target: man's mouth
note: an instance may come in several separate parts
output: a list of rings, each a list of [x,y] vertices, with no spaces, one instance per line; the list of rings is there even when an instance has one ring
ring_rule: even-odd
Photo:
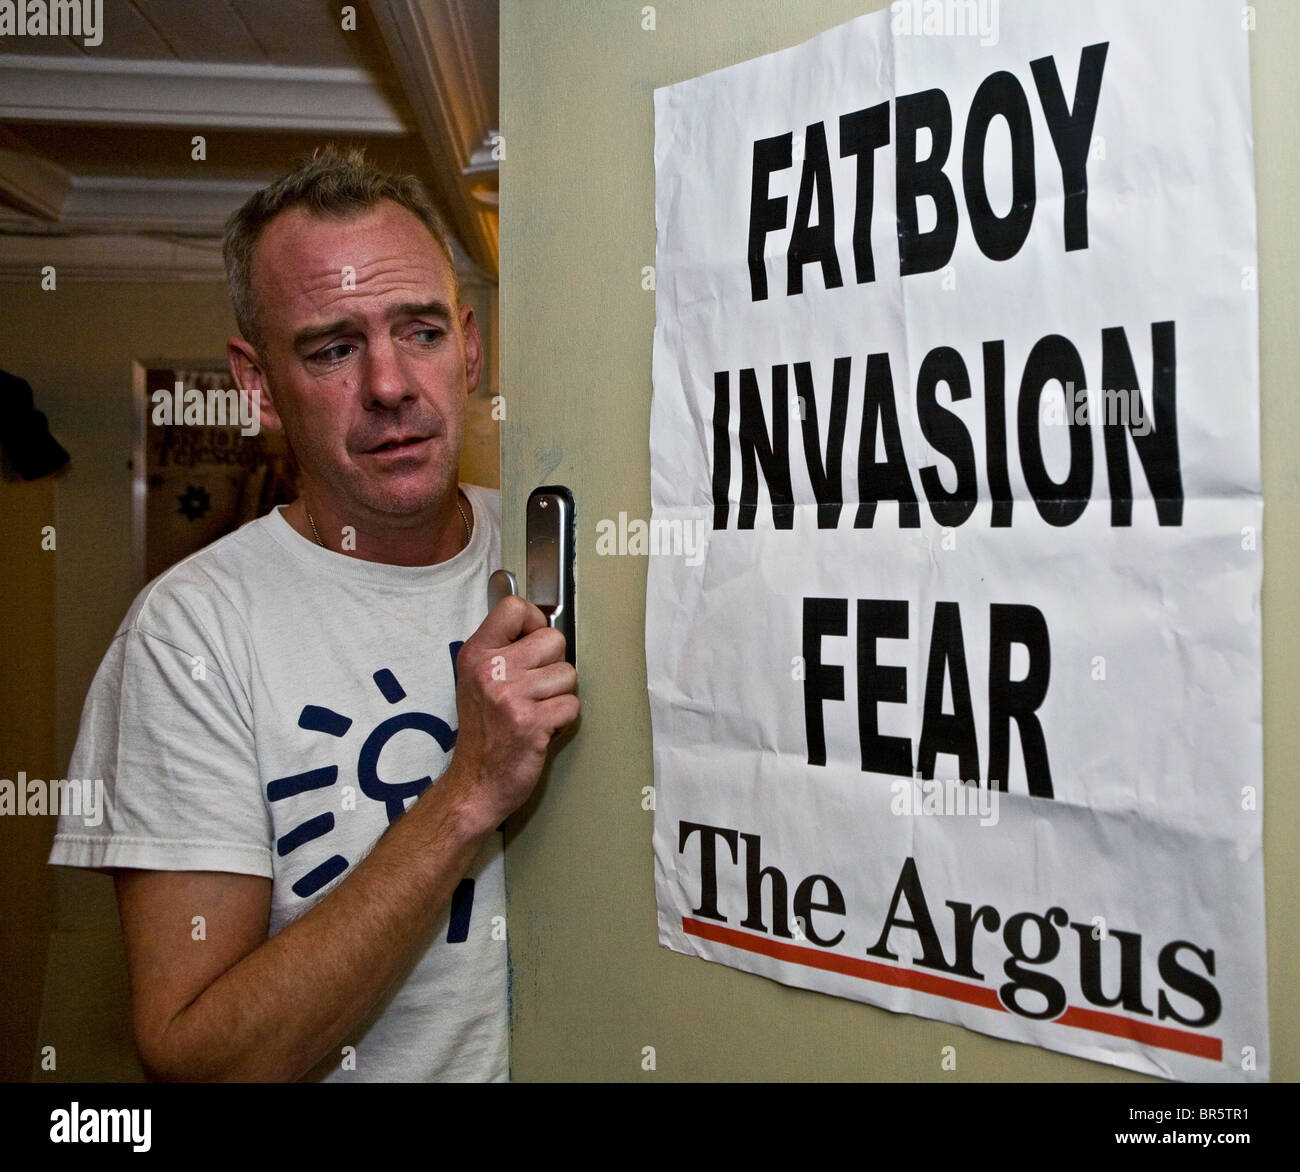
[[[397,438],[388,440],[366,450],[368,454],[391,451],[414,446],[426,442],[429,437],[417,435]]]

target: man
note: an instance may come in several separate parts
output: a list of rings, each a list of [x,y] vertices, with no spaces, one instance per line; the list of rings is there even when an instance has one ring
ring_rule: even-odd
[[[301,497],[176,565],[144,589],[123,622],[89,693],[69,775],[105,779],[107,817],[98,829],[63,820],[50,862],[114,869],[127,952],[137,1049],[150,1076],[165,1079],[502,1079],[506,1077],[506,964],[500,824],[535,788],[553,734],[577,718],[576,674],[564,660],[564,640],[530,603],[507,597],[485,617],[487,575],[500,564],[498,494],[457,483],[466,398],[480,378],[482,347],[471,307],[462,306],[445,234],[417,183],[373,171],[360,155],[329,150],[252,198],[228,223],[224,252],[240,332],[227,349],[235,385],[259,394],[262,424],[283,429],[300,467]]]

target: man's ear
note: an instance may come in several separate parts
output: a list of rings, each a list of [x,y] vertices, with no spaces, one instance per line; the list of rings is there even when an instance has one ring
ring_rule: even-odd
[[[259,414],[261,427],[282,431],[283,425],[271,397],[261,359],[254,348],[241,337],[229,337],[227,345],[228,360],[235,387],[253,399]]]
[[[468,391],[473,392],[478,386],[482,372],[483,356],[482,342],[472,307],[464,304],[460,310],[460,316],[465,344],[466,378]]]

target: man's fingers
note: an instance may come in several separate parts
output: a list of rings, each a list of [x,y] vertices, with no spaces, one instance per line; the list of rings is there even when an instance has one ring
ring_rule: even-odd
[[[470,649],[470,655],[462,661],[466,664],[473,663],[486,672],[490,663],[492,679],[510,678],[538,667],[564,661],[566,646],[564,634],[544,625],[522,635],[512,643],[499,646],[489,646],[485,641]]]
[[[544,727],[550,728],[552,736],[561,729],[572,723],[580,713],[580,703],[576,696],[566,692],[539,703],[539,715]]]
[[[477,648],[486,650],[506,647],[537,629],[547,627],[547,622],[543,614],[535,605],[518,595],[507,595],[496,604],[467,642]]]
[[[525,675],[525,693],[531,700],[542,701],[552,697],[574,692],[577,684],[577,674],[575,669],[565,661],[539,666],[528,670]]]
[[[566,644],[564,634],[553,628],[547,627],[530,633],[520,639],[505,652],[506,662],[513,670],[527,670],[565,662]]]

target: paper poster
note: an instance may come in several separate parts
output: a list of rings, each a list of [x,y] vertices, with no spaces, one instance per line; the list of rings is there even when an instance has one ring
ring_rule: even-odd
[[[1268,1078],[1261,818],[1261,523],[1255,213],[1247,35],[1240,5],[1213,1],[1003,3],[899,3],[787,50],[656,91],[656,302],[647,656],[654,739],[656,892],[663,945],[783,982],[1169,1078],[1204,1081]]]

